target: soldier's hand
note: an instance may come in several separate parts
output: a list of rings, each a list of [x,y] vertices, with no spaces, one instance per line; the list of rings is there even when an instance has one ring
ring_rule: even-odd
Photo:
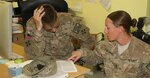
[[[81,56],[81,52],[79,51],[74,51],[73,53],[72,51],[72,56],[67,59],[69,61],[71,61],[76,62]]]
[[[33,18],[37,29],[38,30],[40,31],[42,29],[43,25],[41,20],[44,14],[45,14],[43,6],[41,6],[41,7],[34,10]]]

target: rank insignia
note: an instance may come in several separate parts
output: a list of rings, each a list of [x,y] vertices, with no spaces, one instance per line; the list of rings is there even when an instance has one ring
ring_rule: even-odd
[[[80,32],[81,26],[79,23],[76,23],[74,28],[73,31],[74,32],[78,34]]]

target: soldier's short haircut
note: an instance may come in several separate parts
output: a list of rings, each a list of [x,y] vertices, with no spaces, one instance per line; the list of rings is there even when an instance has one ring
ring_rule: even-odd
[[[134,24],[137,22],[135,18],[132,19],[130,15],[128,15],[130,14],[122,10],[117,10],[119,11],[115,11],[108,15],[107,17],[113,21],[114,25],[116,25],[118,27],[119,26],[123,26],[123,27],[128,34],[130,34],[130,26],[134,26],[133,27],[137,24]]]
[[[43,4],[37,7],[40,8],[42,6],[43,6],[45,14],[43,15],[42,20],[43,25],[48,24],[46,25],[54,26],[52,25],[56,22],[57,18],[57,13],[53,6],[50,4]]]

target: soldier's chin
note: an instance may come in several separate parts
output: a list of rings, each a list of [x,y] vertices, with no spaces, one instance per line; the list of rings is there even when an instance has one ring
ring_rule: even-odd
[[[108,39],[109,42],[115,41],[113,39],[109,38]]]

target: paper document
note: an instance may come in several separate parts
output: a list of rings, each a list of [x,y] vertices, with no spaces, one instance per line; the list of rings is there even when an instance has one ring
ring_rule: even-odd
[[[57,61],[57,64],[60,65],[60,66],[64,72],[68,72],[66,73],[73,72],[77,72],[77,70],[73,62],[71,61],[67,61],[61,60],[63,61]]]

